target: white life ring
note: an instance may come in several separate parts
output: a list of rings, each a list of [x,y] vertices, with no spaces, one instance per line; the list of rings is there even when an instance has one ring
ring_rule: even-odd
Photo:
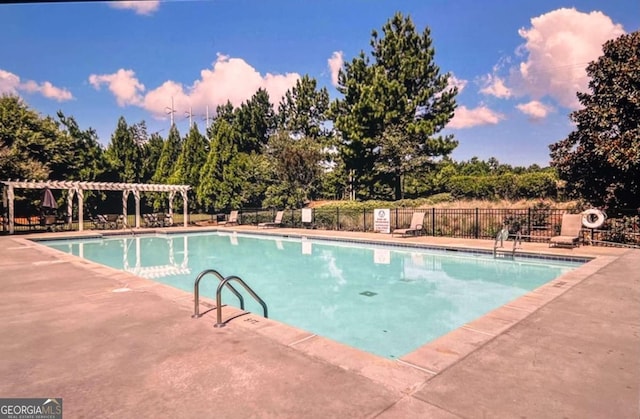
[[[601,211],[597,209],[589,209],[584,211],[583,210],[583,214],[582,223],[584,227],[594,229],[598,228],[603,225],[606,218],[606,214]]]

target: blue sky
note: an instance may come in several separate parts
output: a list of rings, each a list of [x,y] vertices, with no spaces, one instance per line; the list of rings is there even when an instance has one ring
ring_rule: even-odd
[[[549,164],[548,145],[563,138],[573,129],[567,115],[578,106],[574,92],[586,89],[585,65],[600,55],[602,42],[640,28],[640,4],[637,0],[517,1],[506,0],[346,1],[173,0],[169,1],[9,4],[0,5],[0,24],[5,39],[0,45],[0,93],[18,94],[42,115],[55,115],[57,109],[76,118],[82,128],[95,127],[103,144],[107,144],[121,115],[131,124],[145,119],[149,132],[160,132],[165,138],[170,124],[166,110],[173,98],[176,122],[183,136],[187,131],[189,110],[203,132],[207,105],[211,114],[217,105],[230,100],[237,106],[262,86],[268,90],[274,103],[301,75],[308,74],[329,90],[332,99],[340,97],[332,83],[342,61],[349,61],[362,50],[368,53],[371,30],[380,28],[397,10],[411,17],[420,31],[429,26],[436,50],[435,60],[442,72],[452,73],[451,82],[461,89],[455,118],[446,128],[460,143],[452,156],[458,160],[495,157],[511,165]]]

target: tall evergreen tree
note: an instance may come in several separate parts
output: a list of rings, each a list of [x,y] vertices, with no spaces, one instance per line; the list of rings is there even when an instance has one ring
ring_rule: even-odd
[[[278,128],[288,132],[297,137],[303,136],[308,138],[315,139],[326,137],[327,133],[326,123],[327,121],[327,112],[329,108],[329,95],[326,87],[318,90],[316,80],[306,75],[297,80],[295,85],[285,93],[285,95],[279,105],[277,118],[278,118]]]
[[[115,132],[112,134],[111,141],[107,147],[105,154],[106,159],[111,169],[111,180],[115,181],[131,183],[139,183],[141,180],[142,165],[141,152],[141,148],[135,140],[133,132],[128,125],[124,117],[120,117]]]
[[[224,118],[217,118],[210,130],[211,136],[210,149],[206,162],[202,169],[201,176],[197,190],[197,200],[207,210],[227,210],[233,208],[237,208],[242,205],[242,187],[241,167],[243,159],[238,151],[237,145],[240,140],[240,136],[235,127]]]
[[[239,165],[239,176],[242,181],[242,185],[240,189],[240,199],[243,206],[254,208],[263,206],[265,198],[266,190],[273,175],[266,154],[250,153],[250,154],[240,154],[241,161]]]
[[[262,152],[262,148],[268,141],[270,135],[274,130],[276,122],[273,107],[269,100],[269,95],[265,89],[260,88],[251,98],[240,106],[236,111],[235,118],[236,128],[240,135],[238,146],[238,151],[243,153]]]
[[[169,183],[176,184],[186,184],[191,186],[189,203],[193,210],[198,206],[195,196],[200,180],[202,169],[207,159],[209,145],[205,137],[198,130],[197,124],[193,124],[183,144],[181,151],[173,168],[173,172],[169,179]]]
[[[143,145],[142,152],[142,159],[143,163],[142,168],[142,179],[143,183],[150,183],[156,171],[164,145],[164,139],[157,133],[152,133],[148,141]]]
[[[363,183],[369,188],[365,195],[372,196],[376,180],[393,188],[396,200],[402,197],[402,175],[409,170],[426,170],[433,162],[433,157],[449,155],[457,145],[452,136],[437,135],[454,115],[456,88],[448,88],[448,74],[441,74],[434,60],[435,52],[428,27],[419,35],[410,18],[398,13],[382,27],[383,36],[379,36],[377,31],[372,31],[371,48],[371,60],[363,52],[340,72],[338,90],[345,96],[332,104],[332,112],[335,117],[335,126],[342,136],[341,149],[347,168],[355,177],[356,186]],[[393,153],[400,153],[401,166],[387,158]],[[383,148],[390,148],[393,152],[385,152]]]
[[[151,180],[155,183],[168,183],[169,178],[173,172],[174,165],[182,149],[182,141],[178,130],[176,126],[172,124],[167,138],[164,142],[163,146],[154,175]]]

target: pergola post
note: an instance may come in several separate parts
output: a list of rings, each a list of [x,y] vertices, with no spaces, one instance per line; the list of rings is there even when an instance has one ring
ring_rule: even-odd
[[[0,216],[2,219],[2,230],[8,230],[9,225],[8,214],[3,213]],[[7,188],[3,187],[2,191],[2,195],[3,209],[7,209],[8,204],[7,193]]]
[[[181,190],[180,192],[182,196],[183,200],[183,226],[186,227],[188,226],[188,204],[187,191],[185,190]]]
[[[14,192],[12,185],[7,185],[5,192],[7,196],[8,205],[9,229],[9,234],[14,234]]]
[[[67,204],[67,214],[66,221],[67,225],[71,225],[72,221],[73,202],[73,198],[75,193],[75,189],[69,189],[68,191]]]
[[[78,215],[79,225],[78,230],[83,232],[84,228],[84,190],[82,189],[76,189],[76,191],[78,198]]]
[[[175,192],[174,191],[170,191],[172,192],[169,192],[169,203],[168,207],[169,215],[170,219],[173,220],[173,201],[175,196]]]
[[[130,191],[125,189],[123,192],[122,200],[123,210],[122,215],[123,213],[123,221],[124,225],[128,226],[128,213],[127,206],[128,196],[130,192]]]
[[[140,194],[138,190],[133,190],[133,193],[135,201],[135,226],[136,228],[140,228]]]

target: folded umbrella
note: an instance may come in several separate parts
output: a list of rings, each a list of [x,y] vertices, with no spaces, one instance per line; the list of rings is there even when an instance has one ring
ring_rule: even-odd
[[[58,207],[57,203],[53,195],[53,194],[49,188],[45,188],[43,194],[42,202],[41,204],[41,208],[46,209],[57,209]]]

